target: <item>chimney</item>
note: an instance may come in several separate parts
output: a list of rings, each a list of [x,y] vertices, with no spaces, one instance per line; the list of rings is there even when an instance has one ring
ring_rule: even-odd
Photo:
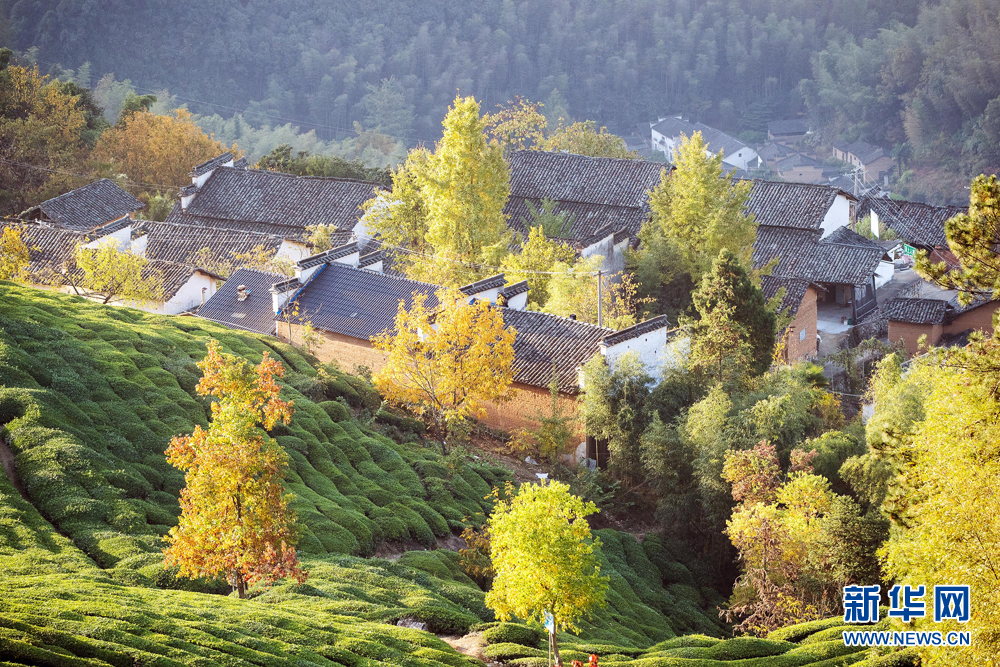
[[[574,321],[578,318],[577,317],[575,313],[569,315],[569,319]]]
[[[242,284],[237,287],[237,297],[238,301],[242,301],[246,300],[247,296],[247,289],[245,285]]]

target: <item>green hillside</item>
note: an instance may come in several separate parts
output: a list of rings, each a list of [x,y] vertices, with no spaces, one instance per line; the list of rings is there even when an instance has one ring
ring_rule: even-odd
[[[495,625],[481,589],[462,572],[456,553],[435,548],[437,539],[461,529],[463,519],[482,520],[491,487],[512,477],[505,469],[454,456],[446,458],[419,440],[418,427],[404,418],[383,415],[370,419],[380,402],[367,382],[334,369],[317,370],[311,358],[270,338],[237,333],[195,318],[160,317],[128,309],[98,306],[82,299],[0,283],[0,433],[9,445],[26,498],[0,476],[0,608],[0,663],[7,665],[195,665],[460,665],[472,663],[432,634],[395,626],[399,619],[421,620],[436,634],[460,634],[484,627],[490,656],[521,664],[538,658],[537,637]],[[193,392],[208,337],[219,339],[227,350],[256,361],[268,349],[287,366],[285,397],[296,402],[292,424],[271,432],[292,456],[287,482],[302,526],[301,557],[311,576],[303,585],[287,582],[251,591],[251,601],[230,598],[225,584],[176,578],[162,563],[160,538],[176,521],[182,476],[166,463],[163,452],[170,437],[206,423],[208,403]],[[740,657],[771,656],[739,664],[816,665],[850,664],[842,660],[829,631],[792,637],[795,643],[712,639],[725,633],[717,618],[718,593],[697,583],[705,580],[696,556],[680,546],[650,535],[641,543],[629,534],[602,530],[602,572],[612,577],[607,606],[577,637],[563,638],[580,651],[597,650],[613,664],[661,665],[716,665]],[[368,557],[387,541],[409,549],[397,562]]]

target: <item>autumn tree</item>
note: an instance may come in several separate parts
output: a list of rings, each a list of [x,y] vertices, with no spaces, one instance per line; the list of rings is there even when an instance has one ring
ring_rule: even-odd
[[[937,283],[946,289],[959,290],[959,300],[966,305],[978,297],[992,299],[1000,298],[1000,254],[997,250],[997,245],[1000,241],[1000,183],[995,175],[988,176],[981,175],[972,180],[968,213],[959,214],[945,222],[945,234],[949,248],[959,262],[958,266],[951,266],[943,260],[936,263],[931,261],[925,250],[917,253],[915,269],[926,279]]]
[[[628,149],[625,142],[621,137],[608,132],[606,127],[597,127],[593,120],[574,123],[566,127],[561,127],[552,132],[544,139],[537,144],[538,149],[548,151],[560,151],[593,157],[603,157],[633,159],[640,158],[637,153]]]
[[[732,252],[722,249],[709,272],[704,276],[701,286],[693,295],[694,306],[700,318],[691,326],[692,336],[691,360],[694,366],[702,368],[721,381],[738,380],[743,373],[756,377],[767,371],[771,364],[775,339],[775,315],[769,308],[760,289],[753,284],[737,258]]]
[[[509,488],[507,500],[499,499],[489,519],[490,555],[496,575],[491,589],[486,595],[486,604],[504,621],[514,618],[543,622],[546,612],[553,617],[556,631],[578,630],[577,623],[593,610],[604,605],[609,578],[601,575],[597,554],[601,541],[592,535],[586,518],[598,511],[596,505],[571,494],[568,485],[554,481],[544,485],[522,484],[515,493]],[[554,642],[556,664],[561,665],[558,643]]]
[[[649,194],[651,217],[640,230],[640,248],[631,256],[630,267],[635,273],[645,295],[655,297],[670,293],[672,283],[685,276],[696,286],[723,248],[732,252],[744,267],[750,268],[752,248],[756,238],[756,221],[743,210],[752,184],[748,181],[736,181],[732,174],[725,175],[722,165],[722,152],[710,156],[699,131],[683,139],[678,149],[673,173],[663,170],[661,181]]]
[[[509,399],[513,370],[515,330],[505,328],[501,311],[483,299],[470,304],[458,293],[443,291],[432,301],[424,294],[415,294],[410,309],[401,300],[395,320],[394,331],[387,331],[372,338],[373,347],[387,354],[387,364],[373,376],[374,384],[390,403],[407,406],[430,420],[446,452],[445,439],[447,434],[463,435],[468,417],[485,417],[485,403]]]
[[[12,52],[8,49],[0,49],[0,214],[14,215],[41,201],[82,185],[87,182],[69,173],[79,171],[86,155],[87,144],[85,137],[97,121],[89,115],[81,94],[73,94],[74,88],[40,75],[36,67],[23,67],[11,64]]]
[[[74,258],[67,266],[62,278],[63,282],[79,295],[100,300],[104,304],[116,302],[154,302],[163,298],[163,277],[145,257],[120,248],[114,239],[107,239],[94,247],[78,246]]]
[[[547,288],[549,297],[541,311],[565,317],[575,315],[579,320],[615,329],[625,328],[642,321],[641,312],[650,299],[638,295],[638,287],[630,273],[609,274],[601,271],[605,259],[599,254],[577,260],[574,265],[566,262],[556,262],[551,268],[553,275],[549,278]]]
[[[30,254],[29,249],[22,239],[19,229],[7,225],[0,234],[0,280],[18,280],[23,278],[30,262]]]
[[[240,153],[235,145],[228,147],[206,134],[193,122],[191,113],[185,109],[176,109],[172,115],[152,114],[141,109],[133,111],[124,111],[118,125],[102,134],[93,151],[94,159],[113,164],[136,183],[179,187],[191,182],[189,174],[193,166],[229,150],[239,157]]]
[[[291,575],[301,584],[308,574],[300,568],[296,554],[295,513],[288,507],[292,496],[285,493],[282,481],[288,466],[288,456],[278,443],[260,429],[270,430],[279,422],[289,424],[292,414],[292,403],[279,399],[281,387],[276,380],[284,375],[284,367],[265,351],[261,363],[255,366],[246,360],[223,352],[218,341],[210,340],[206,357],[197,364],[204,374],[195,389],[200,395],[213,397],[209,429],[197,425],[192,435],[173,437],[167,450],[168,462],[185,473],[185,486],[180,493],[181,515],[177,525],[168,532],[165,564],[178,566],[181,575],[191,577],[225,577],[241,599],[245,597],[247,587],[259,581],[271,582]]]
[[[289,260],[283,257],[279,257],[273,249],[269,249],[263,245],[258,245],[244,252],[214,250],[208,247],[203,248],[187,256],[185,260],[188,264],[210,271],[226,279],[240,268],[244,268],[290,276],[294,274],[294,264]],[[318,253],[324,249],[317,249]]]
[[[483,121],[487,137],[491,143],[501,147],[505,155],[516,150],[522,150],[536,147],[543,142],[547,121],[541,110],[541,105],[519,97],[502,105],[498,105],[497,111],[483,115]]]
[[[479,273],[472,265],[479,263],[496,267],[507,251],[510,238],[503,209],[509,195],[509,174],[501,147],[489,144],[484,133],[485,125],[479,114],[479,104],[471,97],[457,97],[444,120],[444,134],[427,162],[426,168],[416,173],[427,215],[427,241],[433,246],[435,255],[434,270],[435,283],[456,287],[475,279]]]

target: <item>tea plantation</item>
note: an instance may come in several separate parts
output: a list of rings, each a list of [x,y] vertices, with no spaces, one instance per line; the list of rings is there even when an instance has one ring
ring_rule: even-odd
[[[0,665],[150,667],[400,665],[471,665],[479,661],[459,654],[433,634],[395,626],[399,619],[423,621],[434,634],[457,634],[483,629],[487,658],[510,664],[538,664],[544,645],[532,627],[495,623],[481,589],[463,573],[455,553],[435,548],[438,539],[462,529],[464,520],[479,522],[490,509],[489,490],[511,478],[507,470],[462,457],[444,457],[420,441],[418,423],[379,411],[379,398],[365,381],[334,369],[319,373],[312,358],[271,338],[240,333],[194,318],[162,317],[0,282],[0,432],[11,450],[25,497],[0,475]],[[302,530],[300,554],[311,575],[305,584],[284,583],[251,591],[252,600],[233,599],[223,583],[180,579],[162,565],[162,536],[176,523],[182,475],[164,461],[168,438],[207,423],[208,403],[194,392],[207,339],[216,337],[228,351],[257,362],[266,349],[287,368],[283,395],[296,403],[292,422],[271,432],[292,457],[287,479]],[[862,663],[865,653],[846,651],[834,623],[797,626],[767,640],[717,639],[725,634],[717,613],[719,594],[703,586],[697,556],[666,540],[602,530],[602,572],[611,577],[607,608],[583,627],[580,637],[563,637],[568,659],[599,651],[604,665],[910,665],[913,660],[901,654]],[[370,556],[386,542],[411,548],[396,563]]]

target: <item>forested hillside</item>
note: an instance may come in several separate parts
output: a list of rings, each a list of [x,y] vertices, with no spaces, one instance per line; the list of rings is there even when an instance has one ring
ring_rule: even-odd
[[[145,3],[6,0],[7,24],[0,28],[0,46],[11,40],[18,51],[37,46],[43,72],[53,62],[74,69],[88,61],[94,78],[111,71],[149,92],[167,88],[198,113],[228,115],[243,110],[251,123],[300,121],[305,130],[315,126],[322,139],[351,132],[354,120],[373,125],[394,118],[383,130],[411,141],[436,139],[444,110],[457,89],[482,101],[484,110],[519,95],[548,103],[550,113],[594,120],[620,133],[633,133],[635,124],[669,112],[683,112],[730,130],[763,131],[767,120],[802,110],[798,82],[812,76],[811,57],[833,40],[871,39],[894,21],[913,25],[921,0],[737,1],[563,0],[466,2],[443,0],[416,3],[289,0],[228,3],[150,1]],[[402,95],[392,103],[405,112],[392,114],[372,96],[372,88],[391,76]]]

